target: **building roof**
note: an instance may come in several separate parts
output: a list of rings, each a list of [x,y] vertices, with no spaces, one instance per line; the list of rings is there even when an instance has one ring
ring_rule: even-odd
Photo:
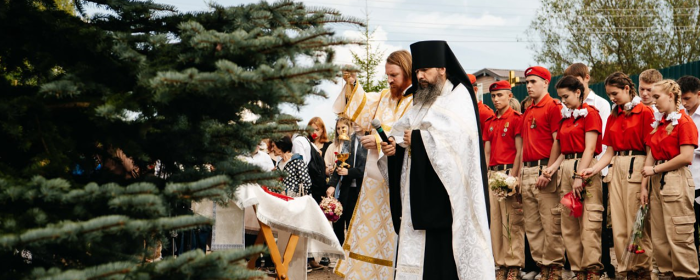
[[[491,76],[495,78],[507,79],[509,77],[509,73],[511,70],[506,69],[484,68],[473,73],[477,78],[480,76]],[[516,77],[519,77],[524,78],[524,70],[513,70]]]

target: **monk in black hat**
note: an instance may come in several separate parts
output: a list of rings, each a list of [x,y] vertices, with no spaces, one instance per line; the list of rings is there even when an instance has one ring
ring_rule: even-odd
[[[413,84],[406,92],[413,93],[414,106],[393,126],[389,143],[381,143],[386,160],[379,163],[389,181],[390,189],[392,218],[400,217],[399,245],[396,269],[396,279],[495,279],[487,212],[485,161],[483,155],[475,93],[469,79],[446,42],[442,41],[424,41],[411,44],[413,63]]]

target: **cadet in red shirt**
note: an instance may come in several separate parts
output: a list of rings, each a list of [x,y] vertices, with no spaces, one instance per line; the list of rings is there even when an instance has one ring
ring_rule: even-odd
[[[616,72],[607,77],[605,81],[606,91],[610,99],[614,104],[606,126],[602,144],[607,145],[607,149],[598,162],[591,167],[580,171],[584,178],[588,178],[599,175],[602,169],[612,163],[611,167],[605,179],[609,184],[609,198],[612,228],[614,233],[613,240],[616,255],[619,260],[625,253],[636,216],[636,213],[640,206],[638,196],[642,183],[642,176],[641,172],[646,158],[646,140],[652,129],[651,125],[654,119],[654,114],[651,108],[644,105],[636,93],[636,86],[628,76],[621,72]],[[644,253],[635,255],[626,267],[622,261],[618,263],[617,272],[621,275],[637,279],[651,279],[652,267],[650,229],[647,222],[639,245],[643,248],[647,248]]]
[[[561,279],[562,268],[564,264],[564,246],[562,241],[560,221],[561,217],[559,203],[561,199],[556,174],[545,174],[541,171],[558,158],[560,150],[558,144],[554,141],[561,121],[561,105],[559,101],[550,97],[547,90],[552,77],[547,68],[538,66],[528,68],[525,72],[528,94],[533,101],[522,117],[521,135],[523,142],[521,181],[523,205],[525,216],[525,228],[534,261],[542,268],[542,279]]]
[[[484,127],[487,119],[495,115],[492,109],[485,105],[481,99],[483,95],[479,95],[479,100],[477,106],[478,106],[479,114],[480,128],[483,130]],[[478,94],[478,88],[476,84],[476,77],[472,74],[467,74],[470,81],[472,83],[475,94]]]
[[[486,120],[482,133],[485,149],[486,161],[489,167],[489,179],[497,172],[519,178],[520,160],[522,148],[522,140],[520,136],[521,114],[509,106],[510,101],[513,97],[509,81],[499,81],[492,84],[489,88],[490,95],[497,113]],[[525,266],[524,243],[523,216],[522,203],[515,198],[517,189],[507,196],[500,195],[492,189],[490,193],[490,229],[494,260],[497,267],[496,279],[519,279],[521,268]],[[508,226],[510,233],[506,232],[504,225]]]
[[[657,110],[664,115],[659,115],[654,124],[654,128],[647,142],[647,157],[642,173],[643,177],[640,198],[643,205],[649,202],[650,223],[654,257],[661,273],[668,273],[672,272],[674,279],[698,279],[698,267],[697,250],[694,245],[694,226],[695,218],[693,204],[694,184],[693,179],[688,167],[692,162],[694,149],[698,147],[698,131],[692,119],[681,108],[681,91],[679,86],[674,80],[663,80],[653,85],[652,96],[656,101]],[[646,182],[651,180],[651,191],[647,187]]]
[[[565,194],[572,193],[575,200],[583,199],[582,217],[573,217],[570,208],[562,207],[561,226],[567,256],[571,266],[571,270],[575,273],[578,279],[599,279],[603,266],[601,262],[601,239],[602,221],[604,208],[602,204],[602,183],[599,173],[589,178],[585,184],[579,171],[593,165],[596,161],[595,156],[601,152],[602,121],[597,109],[583,102],[585,89],[583,83],[573,76],[564,76],[555,86],[564,106],[561,111],[562,121],[557,136],[561,149],[561,154],[553,165],[543,171],[548,174],[552,174],[561,167],[560,174],[561,178],[560,189]]]

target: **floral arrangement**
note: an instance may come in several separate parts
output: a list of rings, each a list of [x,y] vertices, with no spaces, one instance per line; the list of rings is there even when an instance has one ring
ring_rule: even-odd
[[[630,240],[623,255],[623,261],[627,267],[638,254],[644,254],[645,250],[641,247],[641,243],[643,235],[644,224],[646,216],[648,212],[648,205],[643,205],[645,206],[641,206],[637,212],[634,223],[632,232],[630,236]]]
[[[334,222],[338,221],[343,212],[343,208],[340,202],[336,199],[332,197],[324,197],[320,204],[322,211],[326,217],[330,222]]]
[[[488,183],[491,190],[499,197],[499,201],[501,201],[509,196],[513,196],[516,192],[515,190],[518,185],[517,179],[502,172],[494,172],[490,177]]]

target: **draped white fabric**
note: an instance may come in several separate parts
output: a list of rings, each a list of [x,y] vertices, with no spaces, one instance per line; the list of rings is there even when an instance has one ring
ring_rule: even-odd
[[[417,105],[408,110],[404,116],[394,124],[391,134],[400,144],[405,130],[420,129],[422,139],[432,165],[445,187],[450,198],[453,216],[453,250],[458,273],[460,279],[494,279],[495,275],[482,179],[480,160],[478,125],[471,97],[467,89],[461,84],[454,88],[448,79],[440,96],[430,108],[423,108]],[[402,224],[399,240],[399,254],[397,262],[397,279],[422,279],[425,242],[425,231],[413,229],[410,218],[409,179],[410,156],[408,152],[403,166],[401,187],[403,206]],[[381,158],[380,167],[385,178],[387,173],[386,158]]]

